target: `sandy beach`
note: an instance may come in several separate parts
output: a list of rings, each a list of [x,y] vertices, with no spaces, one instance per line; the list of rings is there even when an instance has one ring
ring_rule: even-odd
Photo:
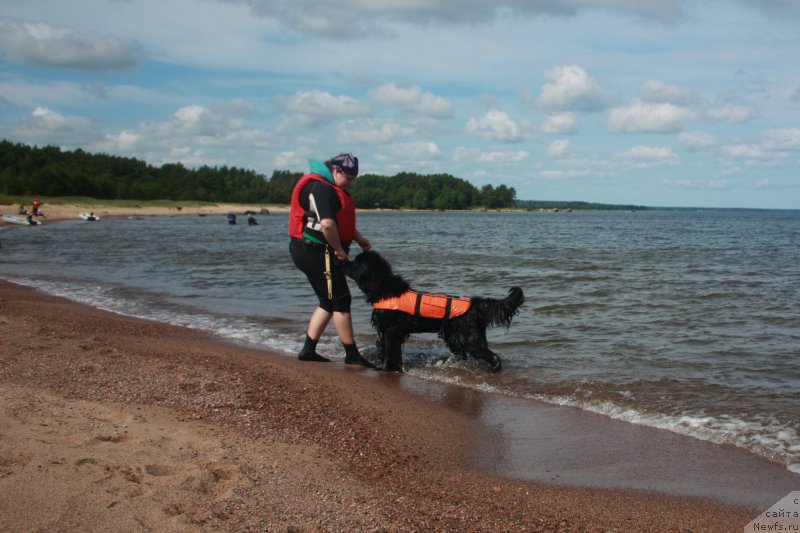
[[[288,206],[229,204],[212,204],[200,206],[182,206],[177,201],[173,207],[157,207],[153,206],[137,207],[119,207],[107,205],[96,206],[65,204],[44,204],[42,210],[46,215],[40,219],[44,222],[62,220],[77,219],[81,213],[91,212],[102,218],[108,217],[151,216],[177,216],[196,215],[211,216],[216,215],[223,216],[229,213],[241,215],[248,211],[259,213],[264,209],[272,213],[288,213]],[[14,215],[18,214],[19,205],[0,204],[0,214],[9,214]],[[30,203],[26,209],[31,210]]]
[[[494,453],[484,446],[492,431],[447,402],[409,391],[406,376],[349,368],[340,363],[301,363],[292,358],[221,342],[200,332],[112,314],[6,282],[0,282],[0,406],[0,531],[126,531],[741,531],[756,513],[704,499],[670,496],[655,492],[573,487],[496,476],[478,466]],[[612,448],[615,444],[599,441],[596,446]]]

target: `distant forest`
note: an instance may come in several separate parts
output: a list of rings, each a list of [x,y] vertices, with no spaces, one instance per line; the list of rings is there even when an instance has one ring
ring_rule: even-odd
[[[618,210],[633,211],[655,209],[651,207],[633,205],[593,203],[580,201],[540,201],[516,200],[515,204],[519,209],[534,210]]]
[[[81,150],[63,151],[58,147],[34,147],[3,140],[0,144],[0,194],[15,196],[84,196],[100,199],[198,201],[228,203],[251,203],[288,204],[293,186],[303,173],[277,169],[269,178],[252,170],[226,166],[189,169],[178,163],[171,163],[156,167],[137,159],[101,154],[91,154]],[[511,208],[517,206],[515,189],[502,185],[485,185],[480,190],[465,180],[446,174],[422,175],[404,172],[391,177],[369,174],[361,176],[351,193],[358,208],[461,209],[484,208]]]

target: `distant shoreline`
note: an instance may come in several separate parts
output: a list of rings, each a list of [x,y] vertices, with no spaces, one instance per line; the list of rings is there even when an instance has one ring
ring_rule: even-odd
[[[43,204],[42,209],[45,216],[41,218],[44,222],[61,220],[78,219],[80,214],[90,212],[101,218],[110,217],[160,216],[218,215],[223,216],[229,213],[240,215],[250,212],[257,214],[282,213],[288,213],[288,206],[282,206],[247,204],[213,204],[194,206],[182,206],[178,201],[174,205],[157,206],[144,204],[143,206],[118,206],[102,204]],[[17,215],[20,205],[0,204],[0,213]]]
[[[193,201],[184,206],[179,202],[167,202],[161,201],[127,205],[117,205],[99,202],[44,203],[42,209],[45,215],[40,219],[44,222],[51,221],[78,219],[80,214],[92,212],[100,218],[113,217],[160,216],[223,216],[229,213],[240,215],[251,213],[264,215],[289,212],[288,205],[218,203],[198,204]],[[581,202],[553,202],[549,207],[545,207],[546,202],[539,202],[543,207],[522,207],[514,208],[458,210],[446,210],[446,212],[469,213],[503,212],[536,213],[563,213],[597,211],[617,211],[624,212],[647,211],[746,211],[755,212],[759,211],[792,212],[798,209],[784,209],[701,207],[648,207],[638,206],[634,209],[627,209],[622,206],[601,208],[607,204],[591,204],[583,203],[584,207],[561,207],[557,204],[581,204]],[[422,212],[441,212],[440,210],[398,209],[385,208],[371,209],[360,208],[359,212],[365,213]],[[0,215],[18,215],[19,204],[0,203]],[[26,209],[30,211],[30,203],[25,203]],[[0,225],[7,224],[0,219]]]

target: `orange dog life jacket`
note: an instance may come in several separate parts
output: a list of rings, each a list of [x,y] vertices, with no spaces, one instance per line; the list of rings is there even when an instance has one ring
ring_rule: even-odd
[[[408,291],[399,296],[381,300],[372,304],[374,309],[397,310],[420,317],[440,319],[457,317],[467,312],[471,305],[471,298],[467,297],[449,296],[445,294],[437,294],[421,293],[413,291]]]

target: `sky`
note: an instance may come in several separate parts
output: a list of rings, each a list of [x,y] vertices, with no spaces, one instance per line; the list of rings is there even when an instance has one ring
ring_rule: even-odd
[[[800,0],[160,0],[0,0],[0,137],[15,142],[139,158],[156,166],[177,161],[189,167],[228,165],[254,170],[269,177],[274,170],[305,171],[309,161],[350,151],[360,158],[361,173],[448,173],[481,187],[487,184],[514,187],[519,199],[688,207],[800,208]]]

